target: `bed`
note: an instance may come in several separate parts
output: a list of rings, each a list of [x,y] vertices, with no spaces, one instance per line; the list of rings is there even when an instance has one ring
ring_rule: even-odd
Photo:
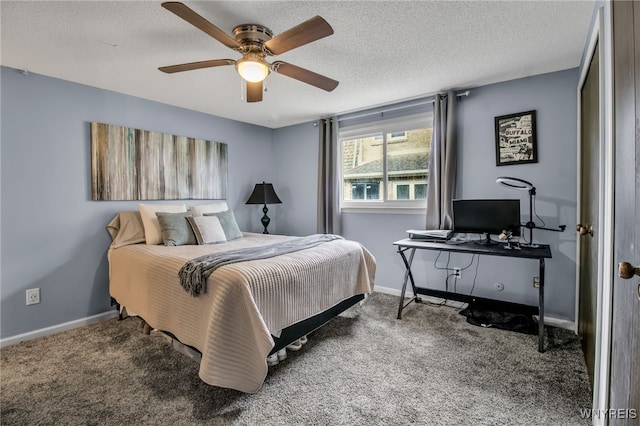
[[[135,212],[129,212],[129,220],[124,220],[124,212],[120,212],[107,227],[114,240],[108,252],[111,297],[130,315],[139,316],[153,328],[164,331],[201,354],[199,377],[208,384],[253,393],[260,389],[268,371],[267,356],[306,334],[362,299],[374,289],[375,259],[363,246],[356,242],[340,238],[297,251],[268,258],[225,264],[211,273],[203,290],[195,296],[186,291],[178,275],[185,264],[203,256],[291,241],[298,237],[249,233],[223,243],[169,246],[158,244],[145,244],[141,239],[139,230],[132,231],[130,224]]]

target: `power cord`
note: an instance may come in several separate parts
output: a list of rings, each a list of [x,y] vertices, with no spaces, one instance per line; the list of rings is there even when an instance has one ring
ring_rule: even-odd
[[[443,270],[447,271],[447,275],[445,277],[445,289],[448,293],[449,289],[449,279],[454,276],[453,288],[453,292],[456,293],[457,291],[457,287],[458,275],[454,273],[449,273],[455,269],[450,267],[451,257],[451,252],[447,252],[447,258],[446,263],[444,267],[438,265],[438,261],[442,253],[441,250],[434,261],[434,268],[438,270]],[[435,303],[427,301],[427,303],[433,306],[441,306],[445,305],[460,309],[465,305],[465,303],[461,303],[460,306],[452,306],[448,303],[455,301],[449,301],[449,299],[445,299],[440,303]],[[460,268],[460,272],[469,269],[473,264],[477,256],[478,261],[479,263],[479,256],[475,254],[472,254],[470,263],[465,266]],[[475,286],[475,282],[477,275],[477,263],[473,286]]]
[[[446,264],[444,268],[437,265],[437,263],[440,257],[443,252],[439,251],[437,256],[435,260],[434,261],[434,268],[438,270],[445,270],[449,271],[450,256],[450,252],[447,252],[447,260]],[[429,305],[434,306],[442,306],[447,304],[448,299],[444,299],[443,301],[439,303],[435,303],[428,301],[427,302]],[[445,280],[445,288],[448,292],[448,280],[449,276],[448,274]]]
[[[450,260],[450,252],[447,252],[447,257],[448,255],[446,266],[444,267],[439,267],[437,264],[438,261],[440,257],[443,252],[442,251],[438,251],[438,254],[434,262],[434,268],[440,270],[446,270],[450,269],[448,267]]]
[[[478,271],[478,270],[480,259],[479,255],[478,254],[478,259],[476,263],[476,265],[474,277],[470,293],[468,294],[472,295],[473,293],[474,288],[475,288]]]

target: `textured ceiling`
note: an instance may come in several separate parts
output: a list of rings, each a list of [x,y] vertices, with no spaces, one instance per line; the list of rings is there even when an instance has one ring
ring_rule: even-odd
[[[237,24],[254,23],[265,25],[278,34],[316,15],[324,17],[334,29],[334,35],[268,59],[286,61],[338,80],[339,86],[329,93],[278,74],[267,77],[263,103],[248,104],[241,100],[241,80],[232,66],[191,71],[169,75],[156,70],[160,66],[219,58],[239,59],[239,55],[163,8],[156,1],[66,1],[60,2],[4,1],[0,2],[1,24],[1,61],[2,65],[140,97],[232,119],[273,128],[314,120],[325,115],[341,113],[418,97],[449,89],[461,89],[579,66],[594,5],[594,1],[402,1],[287,1],[183,2],[228,34]]]

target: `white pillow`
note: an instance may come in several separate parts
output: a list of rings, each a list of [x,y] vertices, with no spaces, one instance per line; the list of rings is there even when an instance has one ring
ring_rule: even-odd
[[[163,244],[160,225],[156,215],[157,212],[173,213],[187,212],[186,204],[146,204],[140,203],[139,208],[145,233],[145,242],[149,245],[154,245]]]
[[[220,201],[216,201],[210,204],[200,205],[192,205],[190,208],[193,216],[202,216],[206,213],[217,213],[226,211],[228,208],[226,201],[222,200]]]
[[[197,241],[199,245],[206,244],[213,244],[227,242],[226,237],[222,226],[217,216],[198,216],[196,217],[188,217],[187,219],[191,225]]]

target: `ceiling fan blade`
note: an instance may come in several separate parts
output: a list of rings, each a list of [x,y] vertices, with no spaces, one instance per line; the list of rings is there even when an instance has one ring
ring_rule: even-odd
[[[246,81],[246,94],[247,102],[261,102],[263,98],[263,85],[262,81],[254,83]]]
[[[277,61],[272,64],[272,70],[276,72],[314,86],[329,92],[333,90],[338,86],[339,82],[324,76],[300,67],[280,61]]]
[[[169,66],[159,67],[158,69],[163,72],[168,73],[173,73],[198,69],[214,67],[220,66],[231,65],[235,64],[235,61],[230,59],[219,59],[215,60],[210,60],[188,63]]]
[[[193,25],[231,49],[238,50],[242,47],[235,39],[220,29],[204,18],[182,3],[178,2],[164,2],[161,6]]]
[[[264,45],[272,55],[279,55],[293,49],[325,37],[334,34],[332,27],[320,16],[316,16],[276,36],[264,43]]]

